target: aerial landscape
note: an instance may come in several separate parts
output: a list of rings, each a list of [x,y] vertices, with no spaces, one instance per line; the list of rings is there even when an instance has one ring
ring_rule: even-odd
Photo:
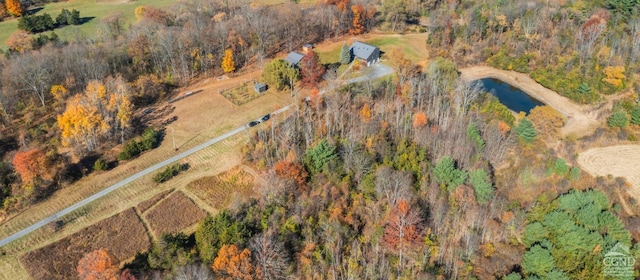
[[[1,0],[0,11],[0,279],[422,279],[640,279],[640,55],[640,0],[491,0],[485,1],[429,0]]]

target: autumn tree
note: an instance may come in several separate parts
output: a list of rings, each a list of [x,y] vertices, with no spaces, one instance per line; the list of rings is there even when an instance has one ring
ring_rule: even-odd
[[[8,12],[6,7],[4,3],[0,3],[0,19],[3,19],[7,17],[8,16]]]
[[[78,263],[77,270],[79,279],[84,280],[102,279],[107,280],[114,280],[118,279],[118,271],[119,261],[110,252],[105,249],[99,249],[85,255]]]
[[[363,122],[367,122],[370,121],[371,117],[371,111],[370,107],[368,103],[365,103],[361,109],[360,112],[360,117]]]
[[[43,151],[39,149],[33,149],[16,153],[12,162],[15,170],[18,174],[23,184],[27,184],[32,183],[35,179],[43,176],[48,177],[45,179],[51,179],[48,174],[50,174],[49,170],[50,166],[49,161],[47,157]]]
[[[224,72],[227,73],[234,72],[236,69],[235,64],[233,51],[230,49],[226,49],[223,57],[221,66]]]
[[[423,112],[419,112],[414,114],[413,123],[413,127],[416,128],[420,128],[426,126],[428,122],[428,118],[426,114]]]
[[[406,200],[400,200],[392,210],[387,221],[384,231],[384,243],[387,248],[398,255],[398,275],[404,266],[404,258],[407,251],[412,250],[417,251],[420,246],[423,234],[422,229],[422,219],[418,210],[413,208]]]
[[[536,106],[529,114],[528,118],[533,124],[536,129],[540,134],[544,136],[553,138],[559,135],[561,129],[564,125],[566,118],[550,106]]]
[[[12,16],[19,17],[23,14],[24,11],[22,6],[19,0],[6,0],[6,8],[7,10]]]
[[[624,66],[608,66],[603,69],[604,75],[605,73],[605,77],[601,80],[606,83],[616,90],[621,90],[624,86],[624,79],[626,78],[624,74],[625,70]]]
[[[121,77],[107,80],[107,85],[95,80],[88,83],[83,94],[79,94],[68,100],[66,110],[60,115],[58,115],[58,125],[62,132],[63,143],[78,148],[83,146],[88,151],[93,151],[98,147],[100,139],[119,134],[122,142],[132,119],[133,105],[129,100],[130,90],[127,84],[123,81]]]
[[[255,269],[251,261],[251,251],[245,248],[241,252],[236,245],[223,245],[219,251],[212,265],[212,269],[219,277],[219,279],[238,280],[250,280],[255,278]]]
[[[293,180],[297,183],[298,187],[304,187],[308,178],[308,174],[302,165],[298,163],[285,160],[281,160],[275,164],[274,169],[275,173],[280,177]]]
[[[365,22],[366,12],[364,7],[361,3],[356,5],[352,5],[351,10],[353,13],[352,27],[349,31],[350,34],[355,35],[363,34],[366,30]]]
[[[317,85],[321,80],[326,70],[324,65],[321,64],[317,53],[313,51],[310,51],[303,57],[299,64],[300,71],[302,83],[304,87],[311,88],[317,87]]]
[[[33,39],[31,35],[27,32],[23,30],[17,30],[11,34],[5,43],[10,51],[18,52],[22,53],[26,51],[31,50],[33,45]]]

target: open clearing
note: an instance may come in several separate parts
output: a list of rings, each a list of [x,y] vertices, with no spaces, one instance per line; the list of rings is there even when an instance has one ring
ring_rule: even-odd
[[[194,202],[187,197],[180,191],[176,191],[161,201],[148,211],[145,217],[150,229],[156,238],[160,237],[164,233],[176,233],[181,231],[186,228],[195,224],[205,217],[206,217],[207,213],[194,204]]]
[[[631,185],[627,192],[640,202],[640,145],[618,145],[606,147],[593,148],[579,154],[578,161],[579,165],[587,172],[594,176],[606,176],[611,175],[615,177],[624,177]]]
[[[324,43],[317,46],[316,49],[322,63],[334,63],[339,61],[340,53],[343,43],[347,43],[348,46],[356,40],[377,46],[383,52],[388,54],[393,48],[399,48],[406,57],[415,63],[423,66],[427,64],[429,54],[426,48],[427,33],[417,33],[404,35],[396,34],[388,34],[368,33],[356,36],[347,35],[328,40]],[[382,60],[389,59],[383,55]]]
[[[567,121],[561,132],[565,136],[571,135],[578,136],[590,135],[595,129],[601,125],[601,122],[597,116],[599,111],[592,110],[592,106],[575,104],[568,99],[549,89],[539,84],[526,74],[513,71],[502,70],[486,66],[476,66],[472,67],[460,69],[462,79],[469,82],[480,79],[487,78],[495,78],[519,88],[531,96],[556,110],[560,113],[567,117]]]
[[[106,1],[84,0],[72,0],[54,3],[50,3],[43,6],[35,15],[41,15],[45,13],[49,14],[55,19],[62,9],[66,9],[70,10],[75,9],[80,12],[80,17],[90,20],[81,25],[73,26],[66,26],[53,31],[63,40],[68,40],[85,37],[90,38],[96,37],[101,20],[107,16],[118,13],[122,14],[124,20],[123,26],[128,26],[136,21],[134,13],[135,7],[147,5],[160,8],[165,7],[178,2],[177,0],[148,0],[126,1]],[[5,43],[10,34],[17,30],[18,19],[8,19],[0,23],[0,45],[5,48]],[[41,34],[49,34],[52,32],[44,32]]]
[[[150,245],[149,237],[143,225],[134,210],[132,208],[97,223],[61,240],[23,255],[20,260],[23,265],[33,279],[77,279],[76,271],[77,263],[86,253],[102,248],[109,250],[116,257],[120,260],[127,259],[134,256],[138,251],[147,249]],[[126,230],[126,234],[122,233]]]
[[[234,195],[238,194],[242,197],[248,197],[256,195],[254,194],[253,189],[255,185],[255,181],[254,177],[239,166],[214,176],[209,176],[200,178],[190,183],[186,187],[186,189],[211,206],[217,209],[222,209],[230,203]]]

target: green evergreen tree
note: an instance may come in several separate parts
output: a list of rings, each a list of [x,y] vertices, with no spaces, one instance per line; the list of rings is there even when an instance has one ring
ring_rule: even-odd
[[[436,182],[446,187],[448,191],[452,191],[456,188],[464,183],[468,175],[465,171],[456,169],[454,160],[451,157],[445,156],[438,161],[433,169],[433,174],[435,178]]]
[[[234,244],[243,243],[249,235],[247,228],[240,222],[236,221],[228,210],[223,210],[214,217],[208,216],[200,223],[195,233],[195,238],[200,258],[202,259],[204,263],[211,263],[217,254],[218,250],[224,245],[229,244]]]
[[[620,110],[615,112],[608,118],[607,123],[609,127],[614,127],[623,128],[627,126],[629,121],[626,113],[625,112]]]
[[[525,118],[521,120],[518,124],[515,129],[515,131],[519,138],[526,143],[530,143],[534,141],[537,136],[537,131],[529,120]]]
[[[631,110],[631,121],[630,119],[631,124],[638,125],[640,125],[640,107],[635,107],[635,108]]]
[[[483,169],[477,169],[469,172],[469,183],[473,186],[475,194],[476,201],[481,204],[485,204],[493,197],[494,189],[488,181],[488,177],[486,173]]]
[[[555,267],[555,261],[552,255],[547,249],[543,248],[539,245],[535,245],[527,251],[524,255],[522,262],[522,267],[526,274],[531,275],[536,275],[545,278],[551,270],[552,271]]]
[[[313,147],[307,151],[306,159],[307,165],[312,172],[317,173],[321,171],[328,162],[337,157],[336,151],[336,147],[328,143],[328,141],[323,139]]]
[[[340,54],[340,63],[344,65],[348,64],[350,63],[352,59],[350,50],[346,43],[343,43]]]
[[[482,138],[480,134],[480,130],[478,128],[475,124],[476,123],[470,123],[467,128],[467,137],[473,141],[475,145],[478,150],[482,150],[485,146],[485,142]]]

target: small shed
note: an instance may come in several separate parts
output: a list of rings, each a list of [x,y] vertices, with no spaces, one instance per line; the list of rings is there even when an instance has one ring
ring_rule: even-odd
[[[268,88],[269,87],[265,84],[261,83],[255,83],[254,85],[254,89],[257,93],[261,93],[265,92]]]
[[[296,67],[300,61],[301,61],[304,56],[304,54],[297,52],[290,52],[284,60],[288,62],[291,66]]]
[[[380,52],[379,48],[368,44],[356,41],[350,46],[350,51],[354,58],[366,62],[367,67],[379,62],[380,58]]]
[[[308,43],[303,45],[303,50],[304,52],[308,52],[312,50],[313,50],[314,46],[313,44]]]

